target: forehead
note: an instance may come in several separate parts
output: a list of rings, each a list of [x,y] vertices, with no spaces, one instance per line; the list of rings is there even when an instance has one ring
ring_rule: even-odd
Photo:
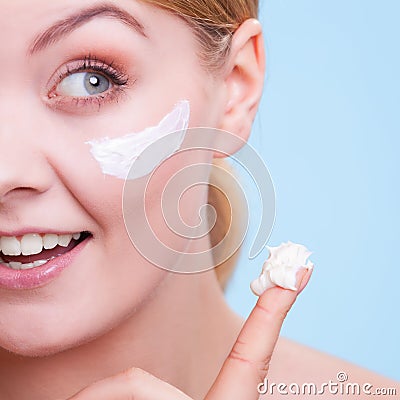
[[[55,43],[73,31],[78,29],[89,23],[101,21],[111,21],[122,24],[155,43],[164,41],[169,38],[182,42],[184,38],[189,39],[187,44],[194,46],[194,35],[190,35],[190,29],[183,20],[166,11],[142,1],[130,0],[107,1],[85,0],[59,0],[52,2],[45,0],[16,0],[11,2],[4,0],[0,0],[1,7],[0,20],[3,36],[0,40],[3,50],[12,40],[14,49],[18,41],[26,47],[28,52],[34,52]],[[111,34],[112,30],[104,33]]]

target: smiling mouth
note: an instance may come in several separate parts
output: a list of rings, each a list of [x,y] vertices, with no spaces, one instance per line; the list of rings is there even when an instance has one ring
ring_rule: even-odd
[[[69,252],[83,241],[92,236],[90,232],[84,231],[79,233],[67,234],[41,234],[31,233],[20,237],[10,236],[0,236],[0,263],[4,266],[8,267],[14,270],[22,270],[31,269],[45,265],[48,262]]]

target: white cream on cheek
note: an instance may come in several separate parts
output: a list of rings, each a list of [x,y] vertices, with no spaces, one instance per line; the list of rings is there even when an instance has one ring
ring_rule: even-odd
[[[182,100],[176,104],[172,112],[165,116],[157,126],[149,127],[138,133],[130,133],[121,137],[97,139],[85,142],[91,146],[91,153],[100,165],[103,173],[112,176],[122,179],[127,179],[131,180],[140,178],[149,174],[166,159],[179,150],[184,140],[188,126],[190,114],[190,105],[188,100]],[[168,135],[168,139],[157,145],[158,140]],[[151,149],[141,156],[150,145]]]
[[[270,252],[270,256],[263,266],[261,275],[250,284],[251,288],[254,294],[261,296],[262,293],[268,289],[276,286],[295,291],[297,290],[296,286],[296,275],[300,268],[312,269],[314,266],[312,262],[307,260],[312,253],[303,245],[288,242],[276,247],[271,247],[267,246]]]

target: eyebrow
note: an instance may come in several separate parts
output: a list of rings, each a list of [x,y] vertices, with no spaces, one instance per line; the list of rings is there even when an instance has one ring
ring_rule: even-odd
[[[72,32],[86,23],[97,17],[109,17],[117,20],[129,26],[142,36],[147,37],[143,25],[138,20],[125,10],[109,3],[101,3],[101,4],[80,10],[66,18],[58,21],[36,37],[29,48],[28,54],[30,55],[43,50],[49,46],[54,44]]]

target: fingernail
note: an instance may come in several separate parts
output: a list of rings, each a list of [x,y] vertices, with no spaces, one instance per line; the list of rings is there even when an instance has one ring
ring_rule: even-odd
[[[307,268],[301,267],[297,273],[296,277],[297,281],[296,285],[295,285],[298,291],[301,287],[302,283],[304,279],[307,274],[308,270]]]
[[[305,288],[308,283],[310,277],[313,270],[313,267],[308,267],[310,268],[302,268],[301,272],[299,272],[298,281],[297,285],[296,285],[298,293],[302,293],[300,292]]]

